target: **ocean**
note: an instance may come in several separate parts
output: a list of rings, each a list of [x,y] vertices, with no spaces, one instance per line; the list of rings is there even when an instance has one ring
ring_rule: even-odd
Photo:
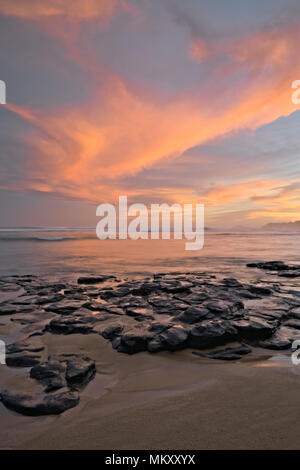
[[[60,275],[83,273],[142,274],[155,272],[182,271],[214,271],[233,275],[244,271],[246,263],[253,260],[282,260],[289,263],[300,263],[300,233],[266,232],[206,232],[205,237],[204,248],[199,251],[185,251],[185,240],[99,240],[94,230],[70,229],[10,229],[0,230],[0,275],[21,274]]]
[[[299,320],[293,317],[286,318],[286,309],[299,308],[299,278],[279,277],[277,272],[246,268],[246,263],[255,260],[282,260],[289,264],[300,264],[300,233],[261,233],[206,232],[204,247],[201,251],[185,251],[185,240],[98,240],[94,230],[18,230],[0,231],[0,276],[3,282],[2,296],[10,295],[8,304],[4,301],[0,325],[0,340],[12,346],[6,357],[8,367],[2,365],[0,372],[0,417],[3,431],[0,438],[2,448],[43,449],[132,448],[134,442],[141,448],[230,448],[243,437],[241,448],[280,448],[297,448],[298,424],[296,418],[299,407],[299,367],[292,364],[289,345],[283,350],[271,349],[248,341],[249,328],[254,340],[259,340],[277,326],[275,344],[300,338]],[[52,359],[64,364],[67,356],[80,364],[94,363],[95,374],[72,395],[71,406],[62,388],[49,394],[30,375],[31,360],[49,368]],[[151,273],[187,273],[192,271],[197,275],[169,276],[156,279],[158,284],[193,282],[201,305],[203,300],[210,304],[210,318],[202,322],[201,309],[194,302],[182,312],[182,297],[155,290],[150,304],[147,289],[141,297],[135,291],[136,277],[146,280]],[[93,286],[76,284],[81,273],[113,274],[118,278]],[[235,352],[247,349],[247,353],[230,360],[218,360],[207,355],[228,347],[233,348]],[[25,284],[26,293],[15,285],[14,279],[5,275],[34,274],[39,276]],[[204,329],[204,342],[212,338],[211,348],[204,349],[203,344],[184,343]],[[65,412],[63,416],[34,416],[45,409],[45,402]],[[245,298],[222,280],[232,276],[244,285]],[[110,297],[109,285],[120,292],[125,280],[129,286],[131,295]],[[198,324],[186,323],[182,316],[190,312],[200,311]],[[64,284],[62,300],[52,300],[58,295],[56,279]],[[231,338],[232,321],[239,323],[241,332]],[[267,289],[267,293],[248,298],[251,289]],[[162,340],[163,349],[155,353],[148,346]],[[66,304],[76,311],[67,313],[59,310]],[[246,308],[237,312],[236,307],[241,301]],[[229,331],[229,336],[223,345],[224,335],[219,332]],[[117,332],[115,338],[106,335],[104,331]],[[4,312],[12,306],[17,311],[12,314]],[[101,311],[107,298],[108,310]],[[282,423],[282,430],[278,437],[278,423]],[[221,317],[218,305],[224,306]],[[7,400],[4,404],[2,389]]]

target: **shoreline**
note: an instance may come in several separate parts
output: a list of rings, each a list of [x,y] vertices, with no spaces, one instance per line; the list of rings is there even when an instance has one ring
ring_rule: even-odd
[[[131,357],[130,370],[126,380],[122,376],[102,395],[101,384],[91,391],[88,386],[79,406],[59,416],[39,417],[23,417],[10,412],[0,416],[6,430],[1,439],[1,448],[20,449],[149,449],[184,449],[299,449],[297,412],[299,405],[299,371],[289,363],[280,364],[263,360],[256,363],[244,362],[240,364],[197,362],[184,352],[175,352],[176,357],[164,359],[160,356],[143,353]],[[150,356],[148,367],[142,374],[138,367],[146,360],[145,355]],[[193,366],[186,367],[186,359],[194,361]],[[152,363],[153,358],[159,359],[160,365]],[[176,370],[169,369],[172,361]]]
[[[299,337],[297,325],[300,302],[297,278],[279,277],[280,272],[259,271],[255,270],[253,283],[229,280],[205,273],[158,274],[149,279],[118,279],[101,276],[96,280],[94,276],[75,283],[70,281],[62,287],[62,281],[47,285],[39,278],[10,277],[11,291],[7,277],[0,280],[1,294],[0,338],[4,338],[15,347],[7,351],[8,367],[2,365],[0,371],[0,413],[2,425],[0,433],[1,449],[164,449],[298,449],[297,419],[299,379],[300,369],[290,361],[290,346],[282,343],[283,337],[277,339],[277,350],[265,345],[282,329]],[[171,331],[175,323],[192,332],[196,325],[219,325],[220,321],[240,323],[250,316],[250,320],[245,331],[251,331],[250,337],[241,333],[209,345],[205,343],[195,349],[180,335],[163,336],[162,330],[156,330],[169,349],[154,353],[143,351],[140,346],[130,354],[117,351],[120,343],[105,335],[103,329],[117,332],[117,339],[133,327],[152,329],[155,323],[171,322],[166,331]],[[195,294],[200,295],[200,289],[202,297],[196,301],[208,310],[205,316],[194,319],[195,312],[189,310]],[[176,307],[174,313],[166,318],[165,305],[151,303],[156,298],[151,290],[160,288],[159,299],[174,299],[166,304],[170,313]],[[222,303],[222,311],[216,312],[216,305],[204,298],[202,293],[209,295],[211,289]],[[86,307],[69,308],[77,302],[87,303],[86,296],[90,296],[90,310],[81,316],[77,313]],[[59,334],[50,326],[53,320],[68,324]],[[149,311],[132,303],[150,300],[153,310],[151,316]],[[19,396],[17,402],[12,400],[11,395],[22,393],[30,397],[29,403]],[[242,313],[235,307],[237,293],[246,295],[239,306]],[[253,308],[258,315],[258,308],[263,308],[261,318],[257,317],[253,323]],[[77,318],[74,331],[70,330],[68,322]],[[13,305],[18,311],[5,314],[5,309]],[[24,416],[25,410],[42,416]],[[105,308],[94,310],[96,300]],[[246,343],[250,351],[241,350],[241,343]],[[9,409],[13,403],[22,413]],[[266,324],[277,327],[270,332]],[[150,292],[144,286],[152,282]],[[8,390],[7,397],[2,394],[4,389]],[[115,295],[122,288],[122,296]],[[133,348],[132,336],[128,344]],[[106,303],[110,309],[108,317]]]

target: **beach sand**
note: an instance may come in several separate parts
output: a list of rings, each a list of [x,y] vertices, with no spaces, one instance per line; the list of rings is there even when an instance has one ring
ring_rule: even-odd
[[[144,352],[130,356],[116,352],[109,343],[98,335],[82,335],[60,336],[46,334],[43,339],[50,354],[74,352],[74,344],[77,350],[97,359],[97,376],[82,392],[79,406],[68,411],[59,416],[26,417],[10,411],[0,404],[0,417],[1,421],[0,440],[2,449],[185,449],[299,449],[300,389],[299,385],[300,367],[292,364],[289,355],[276,354],[275,361],[269,351],[256,349],[250,357],[231,363],[197,357],[189,350],[152,354]],[[21,368],[17,374],[10,379],[15,383],[28,380]],[[10,368],[0,367],[0,382]]]

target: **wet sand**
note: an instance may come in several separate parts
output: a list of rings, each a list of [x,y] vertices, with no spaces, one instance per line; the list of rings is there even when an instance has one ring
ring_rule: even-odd
[[[202,358],[193,355],[191,350],[152,354],[143,352],[132,356],[121,354],[112,349],[110,343],[97,335],[54,336],[47,333],[42,340],[47,344],[49,353],[74,352],[74,344],[79,352],[83,352],[97,359],[97,374],[94,380],[82,391],[80,405],[59,416],[26,417],[10,411],[0,404],[0,417],[1,421],[0,440],[2,449],[205,449],[299,449],[300,367],[291,363],[289,354],[283,355],[277,352],[274,360],[272,352],[256,349],[250,359],[245,357],[241,361],[230,363]],[[11,378],[13,383],[29,381],[21,368],[15,376],[16,368]],[[0,382],[7,379],[9,368],[0,365]]]

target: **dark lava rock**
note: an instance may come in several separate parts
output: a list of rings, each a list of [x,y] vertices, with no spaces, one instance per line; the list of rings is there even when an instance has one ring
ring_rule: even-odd
[[[240,288],[235,290],[235,294],[240,298],[245,299],[257,299],[257,295],[252,293],[248,290],[245,288]]]
[[[141,297],[136,297],[132,295],[128,295],[121,298],[115,298],[112,303],[106,303],[107,309],[109,312],[112,306],[124,309],[131,308],[149,308],[149,303],[151,302],[148,303],[149,298],[146,299]]]
[[[120,338],[120,343],[117,349],[120,352],[131,354],[147,350],[147,346],[148,340],[152,339],[153,335],[152,336],[150,332],[147,336],[147,331],[142,328],[134,328],[124,333]]]
[[[205,320],[199,324],[195,324],[190,333],[188,344],[191,347],[201,349],[211,348],[225,343],[236,339],[238,333],[237,329],[233,326],[227,321],[218,320],[213,322]]]
[[[12,305],[4,304],[5,305],[0,305],[0,315],[11,315],[17,313],[18,313],[18,307]]]
[[[59,302],[64,299],[64,295],[60,294],[55,294],[51,296],[38,297],[35,301],[35,303],[39,305],[43,305],[53,303]]]
[[[41,356],[39,355],[28,352],[24,352],[20,353],[8,354],[6,356],[6,362],[7,366],[12,367],[31,367],[39,363],[41,359]]]
[[[253,339],[266,338],[272,335],[275,330],[275,326],[271,323],[268,322],[263,319],[258,317],[251,316],[247,319],[243,319],[235,320],[231,321],[231,324],[238,330],[239,336],[243,339]]]
[[[36,300],[35,297],[36,296],[21,296],[10,302],[14,305],[30,305]]]
[[[16,342],[14,343],[10,343],[7,347],[7,353],[10,354],[26,352],[40,352],[44,350],[46,348],[40,342],[36,341],[25,340],[23,341]]]
[[[57,314],[66,315],[70,314],[74,312],[82,306],[82,302],[74,301],[65,301],[56,304],[52,304],[45,308],[46,312],[47,311],[53,312]]]
[[[274,271],[284,270],[288,269],[288,267],[284,262],[280,261],[271,261],[267,262],[249,263],[248,262],[247,267],[252,268],[256,268],[268,270],[276,270]]]
[[[35,379],[39,381],[45,387],[45,391],[48,392],[59,389],[67,386],[67,384],[65,379],[66,367],[64,364],[57,361],[50,361],[45,362],[41,363],[33,367],[30,372],[30,377]]]
[[[256,344],[257,346],[268,349],[277,350],[283,350],[290,349],[293,341],[296,339],[300,339],[300,332],[292,328],[284,326],[281,326],[271,338],[260,342]]]
[[[258,263],[250,262],[252,263],[248,263],[245,265],[249,268],[257,268],[259,267],[259,263]]]
[[[101,333],[101,334],[105,339],[109,339],[111,340],[118,336],[120,336],[123,330],[123,327],[120,325],[116,325],[110,325],[103,329]]]
[[[282,340],[274,338],[268,341],[266,341],[262,343],[258,343],[258,347],[259,346],[266,349],[277,350],[286,350],[290,348],[292,343],[292,341],[288,340]]]
[[[9,344],[6,349],[6,362],[7,366],[12,367],[31,367],[37,364],[41,361],[42,354],[41,354],[45,347],[39,343],[27,341],[23,341]]]
[[[249,291],[253,294],[265,296],[265,295],[269,295],[273,292],[272,291],[270,288],[264,287],[254,286],[250,286],[249,289]]]
[[[289,320],[285,322],[284,321],[284,326],[292,328],[299,330],[300,330],[300,320],[295,319],[291,319]]]
[[[182,296],[177,295],[176,297],[180,300],[188,304],[197,304],[197,305],[202,302],[210,299],[210,295],[206,292],[202,291],[198,292],[194,290],[193,291],[193,292],[187,295],[180,295]]]
[[[225,301],[219,300],[214,300],[212,301],[204,301],[202,305],[210,311],[217,314],[228,314],[230,311],[229,305],[224,302]]]
[[[115,276],[107,275],[103,275],[99,276],[87,276],[79,277],[77,281],[79,285],[80,284],[95,284],[104,282],[111,279],[115,279]]]
[[[65,354],[61,356],[61,360],[66,360],[67,367],[66,370],[66,378],[68,385],[73,388],[80,387],[87,384],[94,376],[96,372],[95,362],[91,359],[80,355],[72,354]]]
[[[120,336],[115,336],[117,337],[113,338],[111,342],[113,349],[118,350],[118,348],[119,348],[121,344],[121,340]],[[121,352],[120,350],[119,352]]]
[[[130,308],[130,307],[126,309],[126,314],[129,316],[133,317],[138,321],[153,320],[154,318],[152,309],[148,308]]]
[[[82,308],[85,308],[92,311],[102,311],[105,307],[105,303],[103,303],[95,301],[88,301],[82,304]]]
[[[225,286],[233,288],[239,288],[243,286],[237,279],[233,278],[224,278],[223,281],[222,281]]]
[[[300,269],[298,270],[294,270],[281,272],[279,275],[279,277],[294,278],[300,277]]]
[[[22,336],[44,334],[45,331],[55,334],[99,334],[111,341],[114,348],[121,352],[132,354],[141,351],[153,351],[170,350],[192,347],[199,349],[214,348],[232,341],[246,341],[265,343],[263,347],[273,344],[282,347],[299,333],[300,300],[293,283],[278,279],[274,282],[267,280],[250,284],[242,283],[232,277],[221,280],[204,273],[168,273],[131,280],[117,280],[111,276],[88,276],[78,279],[78,284],[70,283],[59,283],[55,284],[34,280],[18,293],[21,297],[18,306],[12,305],[12,301],[0,305],[0,311],[12,313],[16,308],[19,314],[10,319],[19,321]],[[45,354],[40,351],[20,350],[8,352],[8,363],[27,366],[45,361]],[[299,267],[286,265],[282,262],[251,263],[251,265],[277,273],[298,273]],[[65,386],[62,379],[52,377],[48,387]],[[4,288],[8,290],[9,284],[15,286],[17,281],[13,278],[4,280]],[[39,311],[26,313],[26,308],[32,308],[36,301],[41,306]],[[103,282],[109,279],[114,279],[113,285],[104,286],[88,285]],[[289,333],[289,337],[283,337],[281,331],[284,323]],[[59,357],[53,360],[64,364],[67,369],[67,359]],[[25,309],[21,317],[19,311],[20,307]],[[66,374],[57,374],[66,380]],[[235,350],[231,355],[239,355]],[[66,381],[68,387],[72,386]]]
[[[209,314],[209,310],[206,308],[202,307],[190,306],[182,313],[177,317],[177,320],[181,322],[186,323],[192,324],[193,323],[197,323],[203,319]]]
[[[79,333],[84,334],[89,334],[93,332],[93,328],[95,323],[97,322],[97,318],[93,316],[83,316],[75,315],[71,316],[56,318],[52,319],[48,325],[47,324],[45,330],[57,334],[75,334]]]
[[[295,278],[300,277],[300,265],[288,265],[281,261],[271,261],[271,262],[249,263],[248,262],[247,267],[253,268],[253,267],[265,270],[276,271],[278,272],[279,277]]]
[[[76,406],[79,402],[79,397],[78,393],[69,391],[61,391],[45,395],[44,393],[33,395],[20,393],[13,391],[4,391],[0,393],[0,398],[4,405],[8,408],[24,415],[31,416],[38,416],[56,414],[60,414],[65,411]]]
[[[155,337],[149,341],[147,346],[147,350],[150,352],[158,352],[163,350],[164,348],[163,342],[162,341],[160,337]]]
[[[239,360],[243,357],[242,356],[233,352],[223,351],[224,352],[216,353],[213,355],[208,355],[206,356],[212,359],[221,360],[233,361],[231,360]]]
[[[131,291],[129,288],[125,287],[122,287],[113,289],[112,288],[106,289],[104,291],[104,289],[99,292],[99,297],[104,300],[108,300],[114,298],[119,298],[124,297],[131,293]]]
[[[94,301],[92,302],[87,302],[82,305],[82,309],[83,308],[96,312],[102,313],[103,315],[108,314],[120,316],[125,315],[126,313],[123,309],[113,304],[107,303],[103,303]]]
[[[160,286],[158,282],[148,282],[144,283],[138,288],[132,290],[132,294],[135,295],[141,296],[145,296],[149,295],[154,292],[158,290],[159,290]]]
[[[95,362],[90,358],[77,354],[62,354],[55,358],[51,358],[47,361],[39,364],[31,369],[30,373],[30,377],[39,381],[45,388],[45,392],[49,392],[61,388],[68,386],[73,389],[87,384],[94,376],[96,372]]]
[[[296,307],[298,308],[294,308],[290,311],[289,315],[293,318],[300,319],[300,307]]]
[[[167,329],[159,335],[159,339],[162,345],[163,349],[169,350],[174,351],[172,350],[177,350],[186,347],[189,334],[189,330],[185,329],[184,326],[176,325]],[[153,347],[148,348],[148,350],[153,351]]]
[[[169,318],[165,318],[167,319],[151,322],[151,323],[148,329],[151,332],[158,334],[175,325],[174,324]]]
[[[189,307],[189,304],[182,301],[171,296],[166,296],[162,294],[162,296],[155,295],[148,298],[149,304],[153,307],[156,314],[163,315],[172,315],[176,316],[177,315]]]
[[[193,284],[188,282],[174,281],[172,282],[161,282],[159,285],[160,290],[165,291],[165,292],[174,294],[177,293],[181,293],[186,292],[186,293],[190,292],[190,288],[193,287]]]
[[[192,353],[194,354],[213,359],[224,360],[237,360],[241,359],[244,355],[248,354],[252,351],[249,347],[245,345],[241,345],[241,346],[234,348],[227,348],[223,350],[216,351],[208,354],[202,354],[195,352]]]
[[[19,305],[18,308],[18,313],[29,313],[33,311],[35,307],[36,306],[30,305]]]

